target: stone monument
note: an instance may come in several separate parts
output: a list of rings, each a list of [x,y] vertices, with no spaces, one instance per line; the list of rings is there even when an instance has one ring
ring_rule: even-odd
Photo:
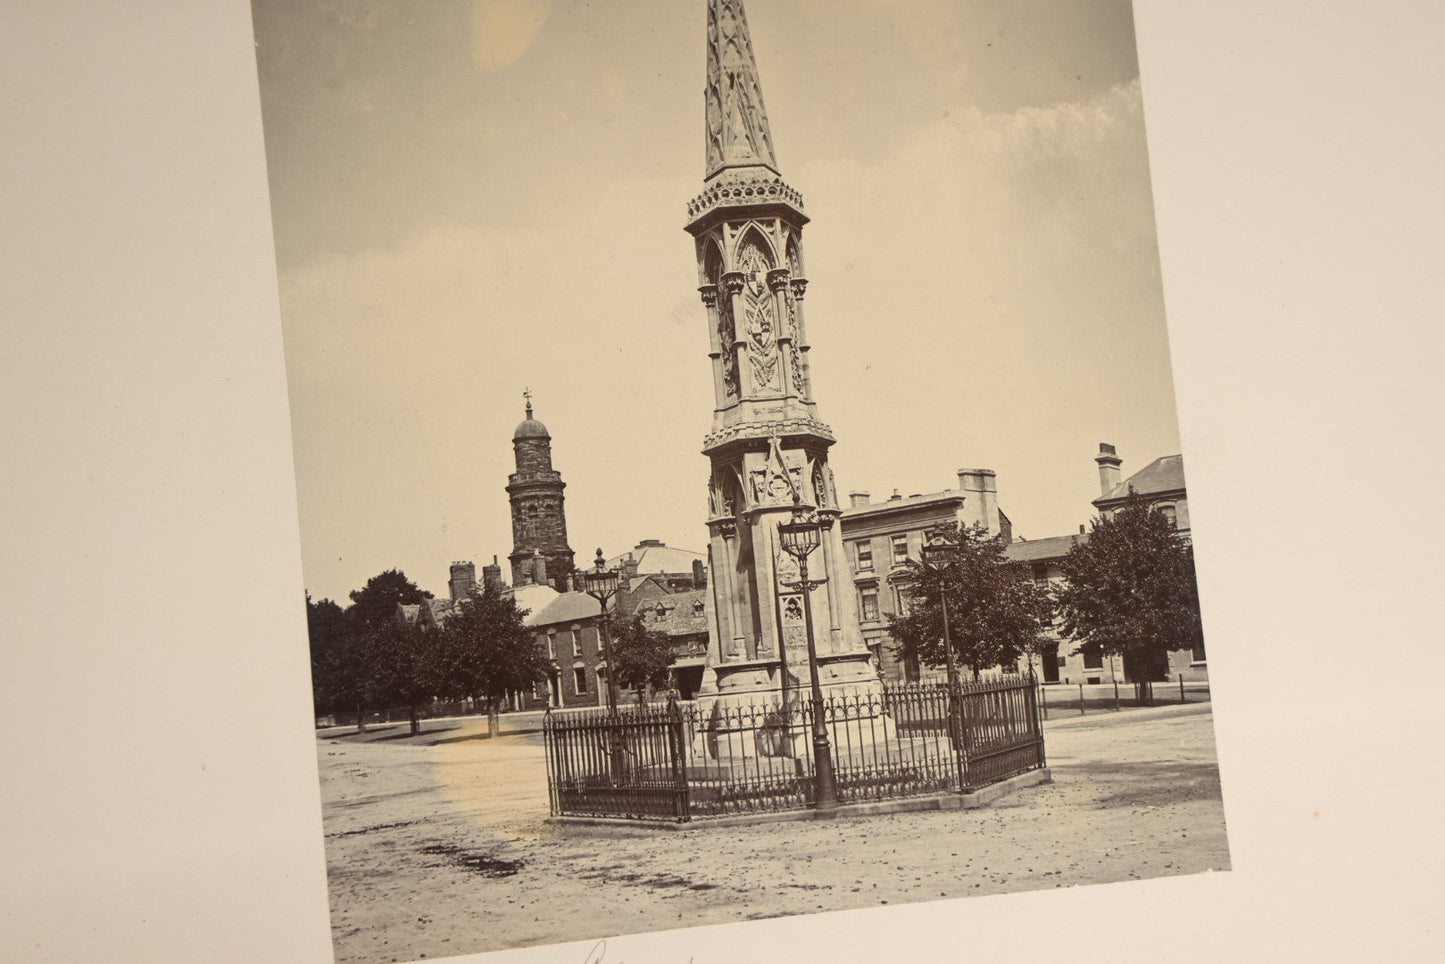
[[[780,547],[777,526],[801,510],[830,525],[808,561],[811,576],[825,580],[810,596],[820,677],[825,695],[876,688],[879,683],[859,630],[856,601],[837,520],[840,510],[828,453],[836,438],[819,418],[810,385],[810,364],[803,305],[806,288],[802,232],[808,221],[801,195],[780,177],[742,0],[707,0],[706,169],[703,192],[689,203],[687,230],[695,241],[701,296],[707,312],[715,395],[714,421],[702,447],[711,464],[708,494],[710,593],[708,666],[699,695],[700,702],[774,701],[806,694],[809,676],[801,600],[796,562]]]

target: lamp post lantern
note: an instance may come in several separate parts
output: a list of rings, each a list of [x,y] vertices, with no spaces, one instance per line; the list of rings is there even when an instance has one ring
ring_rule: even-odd
[[[596,550],[595,567],[582,573],[585,593],[598,601],[601,608],[600,624],[603,656],[607,663],[607,698],[609,713],[616,715],[617,707],[617,690],[611,645],[609,601],[619,592],[620,574],[616,569],[606,569],[601,547]]]
[[[809,580],[807,556],[821,544],[822,530],[831,525],[831,519],[821,522],[810,518],[799,505],[796,495],[792,522],[777,524],[782,548],[797,560],[799,567],[799,580],[788,587],[801,591],[811,687],[811,704],[815,773],[815,813],[832,817],[839,806],[835,773],[830,744],[824,719],[824,706],[819,678],[810,599],[812,589],[822,585],[827,580]]]

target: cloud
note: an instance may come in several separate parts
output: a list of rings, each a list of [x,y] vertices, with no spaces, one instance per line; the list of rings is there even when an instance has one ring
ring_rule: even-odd
[[[1149,457],[1178,449],[1139,87],[1136,79],[1081,100],[1003,112],[957,109],[901,141],[875,163],[838,158],[807,165],[797,174],[816,222],[809,228],[807,257],[814,279],[807,298],[819,400],[840,438],[837,456],[839,478],[883,492],[899,484],[915,491],[949,484],[937,475],[939,460],[992,466],[1008,479],[1011,503],[1031,534],[1066,531],[1087,513],[1087,497],[1073,502],[1059,486],[1058,464],[1085,439],[1146,437]],[[897,432],[887,413],[907,412],[907,432]]]

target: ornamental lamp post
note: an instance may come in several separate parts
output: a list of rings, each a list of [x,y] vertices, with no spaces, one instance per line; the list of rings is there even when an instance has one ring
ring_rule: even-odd
[[[925,534],[921,555],[921,564],[924,569],[938,578],[939,596],[942,618],[942,638],[945,651],[947,681],[951,691],[958,683],[956,660],[951,638],[950,616],[947,604],[945,577],[959,557],[960,547],[941,530],[935,529]]]
[[[950,740],[956,754],[962,752],[960,708],[956,660],[951,637],[950,617],[946,596],[947,589],[946,577],[959,556],[961,547],[942,530],[936,528],[926,532],[921,552],[921,566],[937,578],[942,622],[942,639],[945,652],[945,662],[947,678],[947,706]]]
[[[617,690],[611,645],[609,601],[619,592],[620,574],[617,569],[606,569],[602,548],[596,549],[595,568],[583,571],[584,592],[600,602],[601,614],[601,633],[603,658],[607,661],[607,698],[609,713],[615,715],[617,711]]]
[[[836,814],[839,802],[830,744],[824,719],[824,706],[819,678],[810,599],[812,590],[827,580],[809,580],[807,559],[810,553],[821,544],[822,530],[831,526],[831,520],[820,522],[801,509],[796,493],[792,522],[778,524],[779,539],[784,550],[797,560],[799,567],[799,580],[787,587],[801,591],[811,688],[811,703],[815,772],[815,814],[832,817]]]

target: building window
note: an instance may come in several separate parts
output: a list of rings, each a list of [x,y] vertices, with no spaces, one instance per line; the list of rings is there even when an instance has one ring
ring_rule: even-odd
[[[575,658],[582,658],[581,638],[579,630],[575,629],[570,630],[572,650],[572,656]]]
[[[576,693],[583,694],[587,692],[587,675],[584,667],[576,667],[574,670],[574,689]]]
[[[1163,514],[1168,521],[1171,527],[1177,528],[1177,513],[1175,505],[1170,504],[1168,505],[1162,505],[1158,507],[1159,511]]]
[[[892,547],[893,561],[894,565],[900,565],[908,561],[908,547],[906,535],[896,535],[892,537]]]
[[[879,617],[877,591],[873,589],[868,589],[861,592],[861,608],[863,621],[876,621]]]
[[[873,571],[873,560],[872,545],[871,541],[863,541],[855,544],[856,554],[856,567],[858,571]]]
[[[1103,668],[1103,659],[1100,645],[1096,643],[1086,643],[1080,648],[1080,653],[1083,658],[1083,666],[1086,670]]]
[[[555,631],[548,634],[546,638],[546,649],[549,660],[556,660],[556,648]]]

